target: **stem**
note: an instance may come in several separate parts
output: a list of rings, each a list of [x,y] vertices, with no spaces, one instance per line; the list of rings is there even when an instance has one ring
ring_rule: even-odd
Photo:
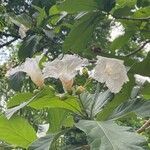
[[[136,50],[126,55],[125,57],[127,57],[131,56],[135,54],[144,48],[146,44],[150,43],[150,40],[149,40],[144,43],[142,44],[144,45],[142,45]]]
[[[3,36],[10,37],[12,37],[20,39],[20,36],[13,34],[2,32],[0,30],[0,34]]]
[[[92,78],[88,78],[86,82],[83,87],[85,88],[90,82],[91,82]]]
[[[11,40],[10,41],[5,43],[1,45],[0,46],[1,49],[2,47],[10,45],[10,44],[18,39],[19,38],[15,38]]]
[[[137,133],[141,133],[145,131],[146,128],[150,127],[150,118],[149,120],[145,122],[145,123],[142,127],[137,130]]]
[[[150,17],[140,18],[134,18],[126,17],[122,17],[112,16],[116,19],[122,19],[127,20],[140,21],[149,21],[150,19]]]

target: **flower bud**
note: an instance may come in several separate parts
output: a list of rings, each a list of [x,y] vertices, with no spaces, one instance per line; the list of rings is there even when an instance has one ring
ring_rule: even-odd
[[[89,77],[88,68],[84,67],[82,70],[82,75],[88,78]]]
[[[76,94],[80,94],[84,92],[85,90],[86,89],[82,86],[78,86],[76,92]]]

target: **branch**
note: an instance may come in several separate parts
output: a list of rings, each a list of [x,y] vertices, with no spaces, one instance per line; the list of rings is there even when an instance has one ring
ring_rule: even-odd
[[[142,45],[136,50],[126,55],[125,57],[128,57],[135,54],[144,48],[146,44],[150,43],[150,40],[149,40],[144,43],[142,44],[144,45]]]
[[[20,36],[16,35],[3,32],[0,32],[0,35],[8,37],[11,36],[9,37],[20,38]]]
[[[18,39],[19,38],[15,38],[11,40],[10,41],[5,43],[1,45],[0,46],[1,49],[2,47],[10,45],[10,44]]]
[[[144,125],[136,131],[138,132],[136,133],[141,133],[145,131],[145,128],[146,130],[149,126],[150,128],[150,120],[149,120],[147,121],[146,121]]]
[[[134,18],[126,17],[122,17],[112,16],[116,19],[122,19],[127,20],[140,21],[150,21],[150,17],[142,18]]]

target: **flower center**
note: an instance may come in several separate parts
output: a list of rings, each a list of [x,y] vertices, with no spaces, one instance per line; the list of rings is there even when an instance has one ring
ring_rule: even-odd
[[[113,70],[110,65],[106,65],[105,71],[103,71],[109,75],[111,75],[113,72]]]

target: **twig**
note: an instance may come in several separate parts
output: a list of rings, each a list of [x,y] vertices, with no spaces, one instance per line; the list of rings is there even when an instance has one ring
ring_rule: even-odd
[[[9,37],[20,38],[20,36],[16,35],[3,32],[0,32],[0,35],[8,37],[11,36]]]
[[[146,130],[149,126],[150,128],[150,118],[149,120],[145,122],[143,126],[137,130],[137,133],[141,133],[145,131],[145,128]]]
[[[150,40],[149,40],[144,43],[142,44],[144,45],[142,45],[136,50],[126,55],[125,57],[128,57],[135,54],[144,48],[146,44],[150,43]]]
[[[10,44],[18,39],[19,38],[15,38],[11,40],[10,41],[5,43],[1,45],[0,46],[1,49],[2,47],[10,45]]]

